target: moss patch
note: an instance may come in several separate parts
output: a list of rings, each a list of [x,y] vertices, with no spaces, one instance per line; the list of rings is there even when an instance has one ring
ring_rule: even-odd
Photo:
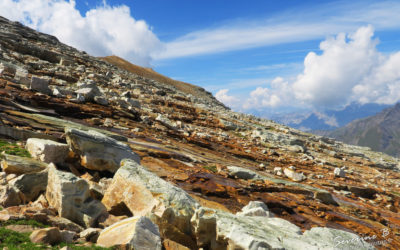
[[[27,150],[20,146],[15,143],[11,143],[4,140],[0,139],[0,152],[5,152],[6,154],[19,156],[24,157],[31,157],[30,153]]]
[[[60,249],[65,246],[68,246],[73,249],[78,250],[101,250],[114,249],[112,248],[105,248],[97,246],[82,246],[71,244],[62,243],[51,247],[46,245],[40,244],[36,244],[31,242],[29,237],[30,233],[20,233],[0,226],[0,249],[6,247],[10,250],[15,250],[24,249],[28,250],[49,249]]]
[[[212,172],[215,173],[217,172],[217,169],[215,165],[205,165],[207,166],[203,166],[203,168]]]
[[[49,227],[49,226],[34,220],[9,220],[0,223],[1,226],[16,225],[29,225],[34,227],[41,228]]]
[[[11,250],[18,249],[42,249],[45,247],[44,246],[32,243],[29,238],[29,233],[20,233],[4,228],[0,228],[0,246],[1,248],[6,247]]]

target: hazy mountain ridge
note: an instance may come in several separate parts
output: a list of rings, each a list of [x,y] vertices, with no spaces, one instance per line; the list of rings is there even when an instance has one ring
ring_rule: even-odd
[[[370,147],[372,150],[383,152],[398,157],[400,156],[400,102],[395,105],[385,109],[376,115],[354,121],[342,128],[329,132],[323,133],[327,136],[329,136],[350,144]]]
[[[343,109],[339,110],[329,110],[318,112],[300,113],[280,114],[272,116],[271,115],[271,119],[277,122],[282,123],[288,126],[305,131],[328,130],[333,130],[346,125],[352,121],[358,119],[366,117],[373,115],[390,106],[390,105],[370,103],[366,104],[351,103]]]

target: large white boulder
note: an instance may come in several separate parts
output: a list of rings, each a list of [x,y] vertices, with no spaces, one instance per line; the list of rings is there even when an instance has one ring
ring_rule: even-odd
[[[121,160],[126,158],[131,159],[140,164],[140,157],[135,153],[131,149],[128,145],[114,139],[96,131],[85,131],[72,128],[66,128],[65,131],[67,142],[73,152],[80,156],[82,165],[89,169],[103,171],[116,172],[120,166]]]
[[[67,158],[69,150],[69,145],[61,143],[50,140],[35,138],[29,138],[26,142],[26,148],[32,157],[43,162],[49,163],[53,162],[54,163],[61,163]]]
[[[121,161],[121,166],[115,174],[112,183],[106,192],[102,201],[109,211],[119,207],[123,204],[123,207],[127,207],[134,216],[141,216],[153,213],[167,223],[174,226],[184,233],[191,234],[190,220],[195,210],[199,205],[196,201],[183,190],[169,183],[150,172],[133,160],[125,160]]]
[[[125,249],[146,250],[150,249],[159,250],[161,249],[161,239],[158,227],[151,220],[146,217],[142,216],[137,216],[128,218],[118,222],[108,227],[101,231],[99,236],[97,240],[97,245],[105,247],[112,247],[116,246],[121,247]]]
[[[299,227],[281,218],[272,218],[256,216],[251,216],[235,215],[225,212],[204,208],[199,208],[195,213],[192,219],[193,228],[199,247],[211,249],[244,249],[248,250],[259,249],[313,249],[317,250],[322,249],[340,249],[350,247],[346,245],[337,248],[339,238],[342,242],[355,242],[354,238],[360,239],[351,247],[358,249],[375,249],[370,245],[356,236],[358,235],[343,231],[329,228],[314,228],[308,231],[303,234]]]
[[[48,183],[46,191],[46,198],[51,206],[57,209],[59,216],[66,218],[85,227],[94,226],[100,216],[106,214],[106,209],[102,203],[94,199],[90,196],[89,185],[86,180],[76,177],[74,174],[57,170],[53,164],[50,164],[48,168]]]

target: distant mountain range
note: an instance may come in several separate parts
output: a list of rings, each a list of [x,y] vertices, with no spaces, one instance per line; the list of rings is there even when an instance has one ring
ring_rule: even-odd
[[[387,108],[375,115],[365,118],[353,121],[344,127],[331,131],[319,132],[319,134],[335,138],[346,143],[351,144],[370,147],[373,150],[383,152],[396,157],[400,157],[400,103],[398,103],[391,107]]]
[[[294,113],[274,115],[269,118],[275,121],[287,125],[291,127],[305,131],[332,130],[342,127],[346,125],[354,120],[374,115],[386,108],[390,107],[390,105],[378,104],[371,103],[367,104],[352,103],[341,110],[329,110],[321,112]]]

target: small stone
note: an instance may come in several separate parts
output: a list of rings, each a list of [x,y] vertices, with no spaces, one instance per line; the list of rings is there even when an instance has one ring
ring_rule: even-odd
[[[42,170],[44,171],[34,173],[30,173],[21,175],[9,182],[9,185],[13,187],[20,192],[23,196],[24,203],[25,203],[36,200],[42,192],[46,191],[48,176],[48,174],[46,170]]]
[[[334,171],[334,176],[337,177],[345,177],[345,171],[343,169],[339,168],[335,168]]]
[[[284,170],[284,174],[289,178],[294,181],[302,181],[306,179],[305,175],[302,173],[298,173],[293,170],[287,168],[285,169]]]
[[[48,86],[50,82],[50,79],[35,77],[34,75],[31,79],[31,82],[30,89],[37,91],[41,93],[50,95],[52,92]]]
[[[240,167],[234,166],[227,166],[227,169],[229,173],[229,176],[234,177],[240,179],[246,179],[244,180],[253,179],[257,179],[258,177],[257,173],[251,170]]]
[[[80,233],[79,236],[81,238],[83,238],[87,241],[94,243],[96,243],[102,229],[98,228],[88,228]]]
[[[77,94],[81,94],[84,98],[85,100],[89,101],[93,101],[96,95],[97,96],[101,96],[102,94],[98,88],[96,87],[98,86],[93,85],[93,87],[85,87],[80,89],[74,92]]]
[[[5,186],[1,186],[0,189],[0,205],[4,207],[17,206],[21,204],[22,204],[25,199],[21,193],[17,188],[12,186],[7,185]]]
[[[60,243],[62,239],[61,234],[58,228],[56,227],[51,227],[49,228],[39,229],[34,231],[30,236],[30,240],[34,243],[49,244],[54,245]]]
[[[61,232],[60,230],[61,238],[61,242],[67,243],[70,244],[74,242],[74,238],[76,238],[76,232],[66,230],[62,230]]]
[[[101,96],[95,96],[94,99],[94,101],[98,104],[105,106],[107,106],[109,103],[107,99],[105,97]]]
[[[169,239],[164,239],[163,241],[163,245],[165,249],[166,250],[190,250],[190,248],[184,246],[176,242]]]
[[[275,167],[274,170],[274,174],[280,176],[284,175],[283,174],[282,169],[281,167]]]
[[[69,246],[65,246],[61,248],[59,249],[61,250],[73,250],[73,248]]]
[[[84,103],[86,100],[84,96],[85,95],[79,94],[81,93],[78,93],[76,98],[76,102],[79,103]]]

